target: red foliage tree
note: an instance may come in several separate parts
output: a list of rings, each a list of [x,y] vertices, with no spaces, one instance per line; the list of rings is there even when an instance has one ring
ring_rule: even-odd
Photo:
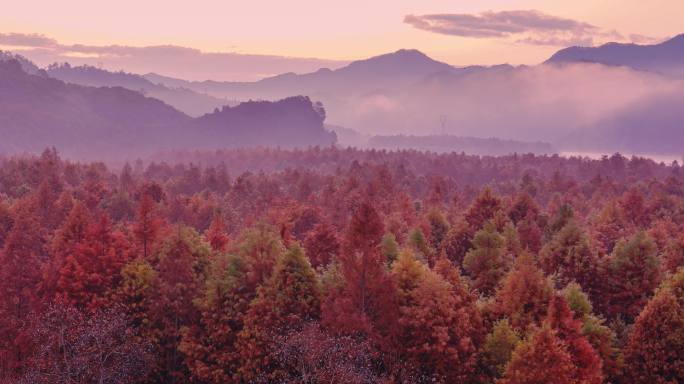
[[[150,193],[142,193],[141,199],[139,205],[136,216],[136,221],[133,228],[133,231],[140,242],[143,256],[146,260],[151,253],[151,248],[159,233],[162,221],[157,215],[155,201]]]
[[[311,263],[314,268],[324,267],[337,258],[339,254],[341,245],[333,227],[325,223],[319,223],[309,232],[304,241],[304,247]]]
[[[645,196],[641,191],[636,188],[632,188],[624,193],[619,202],[620,207],[626,219],[634,226],[641,229],[646,229],[650,222]]]
[[[530,255],[524,254],[518,257],[512,270],[505,276],[494,297],[493,310],[496,315],[508,318],[514,329],[525,331],[534,325],[538,325],[546,315],[549,301],[553,292],[553,287],[541,270],[535,265],[534,261]]]
[[[409,377],[425,379],[429,378],[438,382],[458,382],[472,379],[475,369],[477,348],[481,338],[480,331],[474,323],[478,320],[471,318],[470,303],[462,297],[457,295],[458,289],[454,287],[439,274],[422,265],[410,252],[404,252],[393,266],[393,274],[398,288],[399,316],[395,337],[402,366],[395,375],[400,373],[403,379]]]
[[[244,327],[238,336],[237,348],[241,358],[240,376],[244,380],[253,380],[262,375],[266,377],[271,381],[276,381],[285,374],[271,355],[273,348],[273,341],[276,336],[285,334],[288,329],[295,327],[301,327],[304,322],[318,319],[320,312],[320,287],[315,273],[305,256],[301,248],[297,245],[293,245],[285,254],[280,257],[269,280],[259,290],[257,296],[251,304],[244,318]]]
[[[663,266],[665,270],[671,273],[675,273],[680,267],[684,267],[684,233],[681,233],[680,235],[670,240],[666,246],[664,250],[662,258],[663,260]]]
[[[621,210],[616,202],[612,201],[606,204],[592,224],[591,233],[594,240],[599,246],[599,250],[602,255],[611,254],[615,245],[620,239],[630,234],[634,231],[632,226],[625,219]]]
[[[534,254],[538,253],[542,245],[542,239],[543,233],[539,226],[535,217],[530,214],[518,222],[516,228],[519,234],[521,247]]]
[[[210,244],[213,250],[217,252],[224,252],[228,244],[229,240],[226,230],[223,217],[220,212],[214,213],[214,215],[211,223],[206,233],[206,237]]]
[[[353,215],[348,229],[344,248],[340,256],[340,262],[345,282],[343,289],[328,297],[323,307],[323,317],[324,323],[341,332],[371,332],[374,323],[384,320],[392,322],[393,311],[391,303],[393,289],[388,275],[385,269],[385,258],[381,251],[380,246],[384,231],[382,222],[377,212],[370,203],[366,202],[361,205]],[[377,329],[387,332],[389,328],[379,325]]]
[[[16,218],[11,231],[8,236],[3,249],[0,253],[0,377],[19,372],[26,367],[25,360],[32,346],[29,328],[27,326],[31,313],[39,309],[41,304],[38,290],[41,279],[41,267],[45,260],[45,248],[43,231],[36,218],[30,211],[20,210],[16,212]]]
[[[590,246],[586,236],[577,223],[570,221],[565,227],[555,234],[551,241],[544,246],[539,256],[540,265],[546,274],[550,275],[555,274],[556,281],[559,287],[563,287],[573,281],[578,283],[589,292],[593,292],[598,282],[598,260]]]
[[[120,272],[131,256],[130,245],[127,239],[123,234],[114,231],[108,217],[103,215],[90,225],[85,236],[66,257],[58,273],[57,286],[57,298],[63,302],[81,309],[94,310],[104,305],[109,292],[117,288],[121,279]]]
[[[41,290],[44,297],[48,299],[53,299],[57,294],[57,286],[60,275],[60,271],[64,266],[68,258],[72,256],[78,248],[85,240],[90,222],[90,214],[86,207],[80,202],[76,202],[71,209],[68,216],[56,232],[53,238],[51,248],[52,258],[44,267],[43,272],[44,276]]]
[[[177,238],[168,240],[160,251],[158,273],[152,287],[152,295],[157,298],[151,302],[150,317],[152,324],[152,333],[157,356],[155,371],[155,377],[166,382],[180,382],[187,381],[189,375],[184,368],[181,354],[178,350],[183,328],[195,323],[199,318],[197,310],[193,305],[193,300],[199,296],[199,280],[196,268],[199,257],[198,250],[187,233],[179,233]],[[200,251],[208,253],[208,248]]]
[[[661,276],[660,261],[658,257],[655,244],[644,232],[640,232],[627,241],[622,241],[617,244],[611,256],[603,260],[601,272],[601,278],[602,288],[598,303],[605,314],[610,317],[623,316],[629,321],[633,320],[640,312],[660,282]]]
[[[566,349],[564,344],[558,337],[555,331],[546,326],[534,332],[531,337],[516,348],[508,365],[503,379],[497,382],[504,384],[576,384],[576,368],[573,364],[571,356]]]
[[[540,212],[539,206],[529,194],[525,192],[522,192],[517,195],[515,200],[508,211],[508,216],[515,226],[521,221],[529,217],[532,220],[536,220]]]
[[[465,220],[473,231],[477,231],[483,227],[485,223],[494,218],[497,212],[500,212],[502,208],[502,204],[500,198],[495,195],[488,186],[481,191],[480,195],[476,198],[468,209],[465,214]]]
[[[569,353],[576,370],[574,377],[575,383],[592,384],[601,384],[603,381],[602,362],[599,356],[587,339],[582,333],[581,328],[582,324],[579,320],[574,318],[573,314],[565,299],[561,296],[556,295],[551,299],[548,314],[544,323],[556,331],[558,336],[565,344]]]
[[[466,255],[472,246],[472,241],[474,234],[469,225],[464,221],[460,221],[451,228],[442,242],[442,247],[441,251],[450,261],[456,265],[461,266]]]
[[[659,291],[648,303],[644,310],[639,314],[624,351],[626,375],[630,383],[640,384],[653,383],[663,384],[680,383],[684,381],[684,269],[680,269]]]
[[[184,355],[184,361],[194,378],[211,383],[238,383],[242,382],[238,372],[243,358],[237,346],[238,336],[243,329],[245,317],[251,302],[256,296],[257,290],[271,275],[273,265],[284,251],[280,238],[265,226],[258,226],[247,231],[235,246],[234,254],[222,254],[213,259],[210,265],[207,279],[202,295],[196,302],[200,315],[198,323],[192,324],[183,330],[179,349]]]

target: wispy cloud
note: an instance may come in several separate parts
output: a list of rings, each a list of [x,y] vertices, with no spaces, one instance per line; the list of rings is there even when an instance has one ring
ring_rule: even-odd
[[[12,46],[31,47],[50,47],[58,45],[56,40],[49,38],[39,34],[6,33],[0,33],[0,45]]]
[[[404,22],[416,28],[430,32],[448,35],[476,38],[492,38],[511,39],[519,43],[534,45],[565,46],[572,45],[592,45],[598,41],[624,41],[626,37],[614,30],[605,30],[597,26],[581,21],[549,15],[536,10],[514,10],[497,12],[491,11],[475,14],[444,14],[410,15],[405,16]],[[640,42],[646,41],[645,36],[641,36]]]
[[[122,45],[106,45],[102,46],[78,44],[62,44],[54,39],[39,34],[0,33],[0,47],[8,48],[29,58],[41,66],[64,61],[77,65],[85,64],[102,66],[107,69],[114,70],[123,69],[127,71],[139,73],[156,72],[166,75],[193,80],[227,80],[250,81],[287,72],[296,72],[300,73],[311,72],[323,67],[337,68],[347,63],[343,61],[266,55],[245,54],[232,52],[205,52],[197,49],[172,45],[145,46],[141,47]]]

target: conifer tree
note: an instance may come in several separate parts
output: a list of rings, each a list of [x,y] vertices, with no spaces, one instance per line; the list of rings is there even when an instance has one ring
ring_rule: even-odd
[[[684,268],[682,268],[667,281],[663,285],[642,311],[637,318],[624,351],[625,366],[627,379],[636,384],[655,383],[680,383],[684,381]]]
[[[516,348],[507,367],[503,378],[497,383],[506,384],[578,384],[575,379],[576,368],[573,364],[572,359],[564,344],[558,337],[555,331],[548,327],[542,327],[536,331]]]
[[[521,341],[519,335],[511,327],[507,319],[504,318],[496,322],[491,332],[487,335],[483,347],[482,345],[481,365],[489,378],[493,379],[497,379],[502,377],[505,371],[506,367],[512,356],[513,352]]]
[[[202,271],[198,268],[210,252],[207,246],[198,242],[199,236],[188,230],[180,230],[178,234],[173,236],[162,245],[159,251],[157,268],[158,272],[152,286],[152,294],[155,299],[151,302],[150,319],[157,356],[156,375],[158,379],[173,383],[187,381],[189,374],[183,365],[182,356],[178,349],[182,334],[182,329],[198,321],[199,315],[193,301],[199,296]]]
[[[554,235],[550,242],[543,247],[539,256],[540,265],[546,274],[553,275],[559,287],[563,287],[573,281],[578,283],[590,292],[594,291],[598,282],[598,259],[592,250],[584,233],[576,222],[571,221]]]
[[[586,384],[601,384],[603,381],[602,362],[598,354],[581,331],[582,324],[580,320],[574,318],[572,311],[563,297],[556,295],[551,299],[548,314],[544,324],[556,331],[559,338],[566,346],[567,350],[576,369],[574,377],[575,382]]]
[[[256,296],[258,288],[271,276],[274,262],[280,258],[284,250],[282,243],[278,235],[266,226],[259,225],[250,229],[242,236],[232,252],[219,255],[212,260],[208,268],[207,278],[202,290],[201,295],[195,303],[200,317],[198,322],[183,329],[179,349],[183,354],[185,363],[194,378],[211,383],[241,383],[238,371],[241,365],[242,358],[237,345],[238,336],[244,327],[244,319],[250,304]]]
[[[406,363],[403,374],[412,377],[430,378],[438,382],[456,382],[472,379],[476,362],[476,353],[480,337],[479,328],[475,327],[467,307],[468,303],[456,294],[456,290],[442,276],[426,267],[409,252],[403,252],[393,268],[393,274],[398,292],[399,314],[396,341],[401,361]]]
[[[335,232],[333,227],[326,223],[318,223],[307,235],[304,241],[304,247],[312,265],[315,268],[326,266],[338,257],[341,245],[337,235]]]
[[[158,216],[156,210],[155,202],[151,194],[143,191],[136,216],[136,221],[134,225],[133,230],[140,243],[143,258],[147,258],[151,254],[153,244],[159,233],[162,221]]]
[[[441,252],[453,263],[456,265],[461,266],[466,255],[472,246],[472,240],[474,233],[465,221],[458,221],[455,225],[451,227],[442,243],[442,248]]]
[[[531,215],[528,215],[517,223],[516,228],[519,234],[522,248],[534,254],[538,253],[542,246],[542,241],[543,233],[539,226],[535,217]]]
[[[86,309],[92,311],[106,304],[109,292],[117,288],[121,280],[120,272],[131,256],[130,245],[125,237],[120,233],[114,232],[108,218],[104,215],[89,225],[85,236],[66,257],[58,273],[56,298],[66,304],[75,306],[82,310]]]
[[[227,234],[223,217],[220,212],[216,212],[213,217],[210,225],[206,233],[206,237],[213,250],[220,253],[225,251],[229,241],[229,238]]]
[[[272,343],[275,337],[283,334],[293,327],[301,327],[305,322],[318,319],[320,314],[320,286],[316,275],[308,260],[299,246],[295,244],[284,254],[280,257],[269,280],[259,289],[257,297],[250,305],[244,319],[244,327],[238,337],[238,350],[241,356],[241,365],[239,372],[244,380],[252,380],[263,375],[269,379],[277,381],[279,376],[283,375],[271,353],[273,347]]]
[[[660,261],[657,254],[655,243],[644,232],[640,232],[628,240],[619,241],[610,257],[604,259],[601,266],[601,296],[598,301],[603,312],[610,318],[620,315],[630,322],[638,315],[660,282],[661,276]]]
[[[473,232],[479,230],[502,209],[502,204],[500,198],[496,196],[489,187],[485,187],[477,198],[473,202],[466,212],[465,215],[465,219]]]
[[[540,323],[546,315],[548,307],[553,291],[553,287],[541,270],[537,267],[529,254],[522,254],[516,261],[513,268],[503,279],[494,296],[494,312],[501,317],[507,317],[512,327],[520,331],[526,331],[531,327]]]
[[[399,244],[397,243],[395,235],[389,232],[383,236],[382,243],[382,252],[387,261],[390,266],[396,261],[400,253]]]
[[[0,376],[4,373],[18,373],[26,367],[24,363],[32,347],[32,343],[30,330],[27,326],[30,314],[34,311],[39,310],[41,305],[38,289],[41,282],[41,268],[45,260],[45,244],[43,231],[36,218],[31,211],[22,209],[18,211],[12,228],[0,253]]]
[[[499,234],[493,224],[488,223],[484,228],[476,233],[473,242],[473,249],[467,253],[464,261],[463,266],[473,280],[473,288],[485,295],[491,295],[509,268],[510,262],[504,248],[504,237]]]
[[[344,288],[327,297],[323,307],[323,322],[337,332],[348,333],[365,333],[377,338],[386,338],[389,332],[390,324],[396,320],[396,306],[393,302],[394,287],[385,267],[386,260],[380,249],[381,240],[384,232],[383,224],[372,204],[365,202],[357,209],[352,218],[347,231],[344,248],[340,256],[340,265],[345,280]]]

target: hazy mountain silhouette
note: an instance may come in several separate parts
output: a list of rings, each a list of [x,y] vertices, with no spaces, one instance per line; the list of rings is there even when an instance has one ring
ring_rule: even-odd
[[[432,59],[417,50],[400,50],[392,53],[353,62],[341,68],[334,70],[324,68],[312,73],[302,74],[287,73],[253,82],[223,82],[211,81],[193,82],[161,76],[153,73],[148,74],[144,77],[153,82],[175,87],[184,87],[200,92],[205,92],[233,99],[278,99],[294,94],[305,94],[317,99],[322,95],[332,97],[343,95],[359,95],[381,89],[391,89],[403,87],[431,74],[441,72],[455,70],[452,66]]]
[[[0,127],[1,133],[0,152],[40,151],[51,144],[71,155],[115,155],[120,151],[131,153],[155,147],[155,140],[160,133],[176,135],[181,125],[190,121],[189,117],[160,101],[120,87],[104,88],[88,87],[70,84],[48,77],[26,74],[17,60],[0,62]]]
[[[223,143],[227,147],[264,145],[265,142],[281,147],[297,147],[305,143],[309,145],[330,145],[336,142],[335,133],[324,129],[325,111],[321,103],[312,103],[308,97],[296,96],[273,102],[265,101],[251,101],[242,103],[234,107],[225,106],[222,109],[195,119],[191,125],[199,138],[209,137]],[[203,147],[211,146],[206,142],[199,144]]]
[[[228,104],[228,100],[196,92],[186,88],[178,87],[170,87],[160,84],[156,84],[140,75],[128,73],[123,71],[113,72],[86,65],[75,67],[65,63],[60,65],[54,64],[45,69],[48,75],[69,83],[98,87],[105,86],[111,87],[120,86],[161,100],[181,111],[192,116],[199,116],[210,112],[216,108]]]
[[[0,61],[0,153],[37,152],[48,146],[54,146],[68,156],[78,158],[119,159],[123,157],[147,154],[160,150],[180,148],[217,148],[247,146],[262,146],[305,147],[311,145],[328,145],[334,143],[335,135],[325,130],[323,125],[324,115],[322,108],[305,97],[292,98],[278,102],[252,102],[221,110],[197,119],[192,118],[161,101],[121,87],[93,87],[70,84],[54,78],[26,73],[17,60]]]
[[[292,94],[302,94],[323,102],[328,112],[328,123],[356,131],[358,136],[339,130],[341,142],[360,142],[371,136],[413,135],[418,136],[446,134],[462,137],[496,137],[505,140],[550,142],[554,147],[565,150],[585,148],[585,143],[601,145],[602,150],[615,151],[619,146],[611,147],[610,142],[624,143],[627,130],[617,129],[617,118],[637,107],[642,111],[639,128],[632,125],[632,130],[648,131],[648,121],[663,127],[676,127],[679,123],[674,114],[657,108],[657,101],[684,88],[684,83],[672,74],[682,52],[683,36],[655,46],[645,46],[612,44],[592,49],[571,48],[560,52],[547,64],[514,67],[506,64],[488,67],[476,66],[457,68],[438,62],[415,50],[403,50],[354,62],[336,70],[323,69],[309,74],[285,74],[250,83],[206,82],[189,82],[150,74],[145,76],[149,80],[175,86],[181,86],[229,98],[274,100]],[[663,135],[663,146],[650,149],[658,152],[674,150],[670,145],[678,136],[674,128],[659,130]],[[571,59],[576,49],[580,52],[629,52],[613,55],[611,60],[581,56]],[[643,134],[632,133],[635,146],[619,148],[645,148]],[[600,135],[590,139],[584,139],[588,135]],[[649,109],[658,114],[650,116]]]
[[[368,99],[379,93],[396,92],[422,80],[429,76],[441,73],[450,73],[460,71],[449,65],[435,60],[416,50],[400,50],[395,52],[353,62],[347,66],[334,70],[324,68],[311,73],[301,74],[287,73],[253,82],[226,82],[210,81],[194,82],[175,79],[154,74],[148,74],[144,77],[154,83],[159,83],[172,87],[183,87],[199,92],[205,92],[218,97],[241,100],[277,100],[293,95],[306,95],[315,100],[321,101],[325,106],[329,117],[334,117],[333,123],[363,131],[365,127],[356,124],[360,121],[356,117],[363,112],[364,105]]]
[[[75,126],[92,127],[94,137],[100,138],[112,129],[111,142],[126,146],[131,137],[124,132],[138,131],[141,139],[130,145],[131,150],[175,146],[189,148],[216,148],[247,145],[302,146],[335,142],[335,134],[324,129],[324,111],[310,100],[321,100],[327,112],[327,121],[340,135],[341,143],[367,143],[371,136],[402,136],[401,146],[412,145],[416,148],[441,144],[420,142],[418,137],[448,135],[463,138],[500,138],[502,144],[516,144],[508,141],[548,142],[560,150],[624,150],[655,153],[676,152],[681,139],[684,104],[684,78],[673,76],[684,38],[680,37],[652,46],[609,44],[586,52],[629,52],[609,56],[611,60],[585,56],[572,58],[573,48],[559,52],[549,63],[535,66],[475,66],[456,68],[432,59],[416,50],[403,50],[354,62],[336,70],[324,69],[304,74],[288,73],[253,82],[188,81],[149,74],[144,76],[102,71],[92,67],[73,67],[52,68],[53,75],[69,81],[92,85],[120,85],[154,95],[149,89],[188,89],[196,94],[203,93],[234,100],[269,100],[273,102],[250,101],[236,107],[224,108],[194,119],[160,102],[122,88],[95,88],[72,86],[57,81],[71,96],[54,91],[57,102],[34,108],[35,101],[28,97],[16,108],[3,105],[6,115],[0,118],[23,122],[29,132],[56,126],[56,132],[67,132],[59,138],[68,142],[77,136],[68,136]],[[38,70],[35,82],[46,81],[44,72]],[[35,95],[37,101],[52,93],[48,92]],[[12,135],[22,135],[22,130],[15,129]],[[29,117],[17,113],[22,107]],[[28,141],[31,134],[24,134],[23,139]],[[90,94],[99,95],[86,101]]]
[[[597,47],[572,47],[561,50],[548,59],[546,63],[568,63],[587,62],[618,66],[626,66],[634,69],[650,71],[670,75],[684,76],[684,33],[659,44],[649,45],[610,43]]]

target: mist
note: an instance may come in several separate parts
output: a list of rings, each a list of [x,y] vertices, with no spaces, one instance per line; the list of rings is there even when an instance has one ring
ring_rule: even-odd
[[[487,137],[493,136],[506,139],[539,140],[571,144],[563,139],[571,135],[599,130],[612,118],[638,105],[642,114],[657,113],[671,125],[682,120],[675,114],[669,114],[668,109],[680,110],[681,101],[662,105],[659,101],[670,100],[672,95],[684,89],[682,81],[650,73],[640,72],[625,68],[588,64],[574,64],[561,66],[549,65],[477,72],[464,75],[454,74],[437,75],[401,90],[370,93],[358,99],[340,103],[333,99],[323,101],[328,110],[329,122],[354,129],[367,134],[439,134],[446,133],[466,136]]]

